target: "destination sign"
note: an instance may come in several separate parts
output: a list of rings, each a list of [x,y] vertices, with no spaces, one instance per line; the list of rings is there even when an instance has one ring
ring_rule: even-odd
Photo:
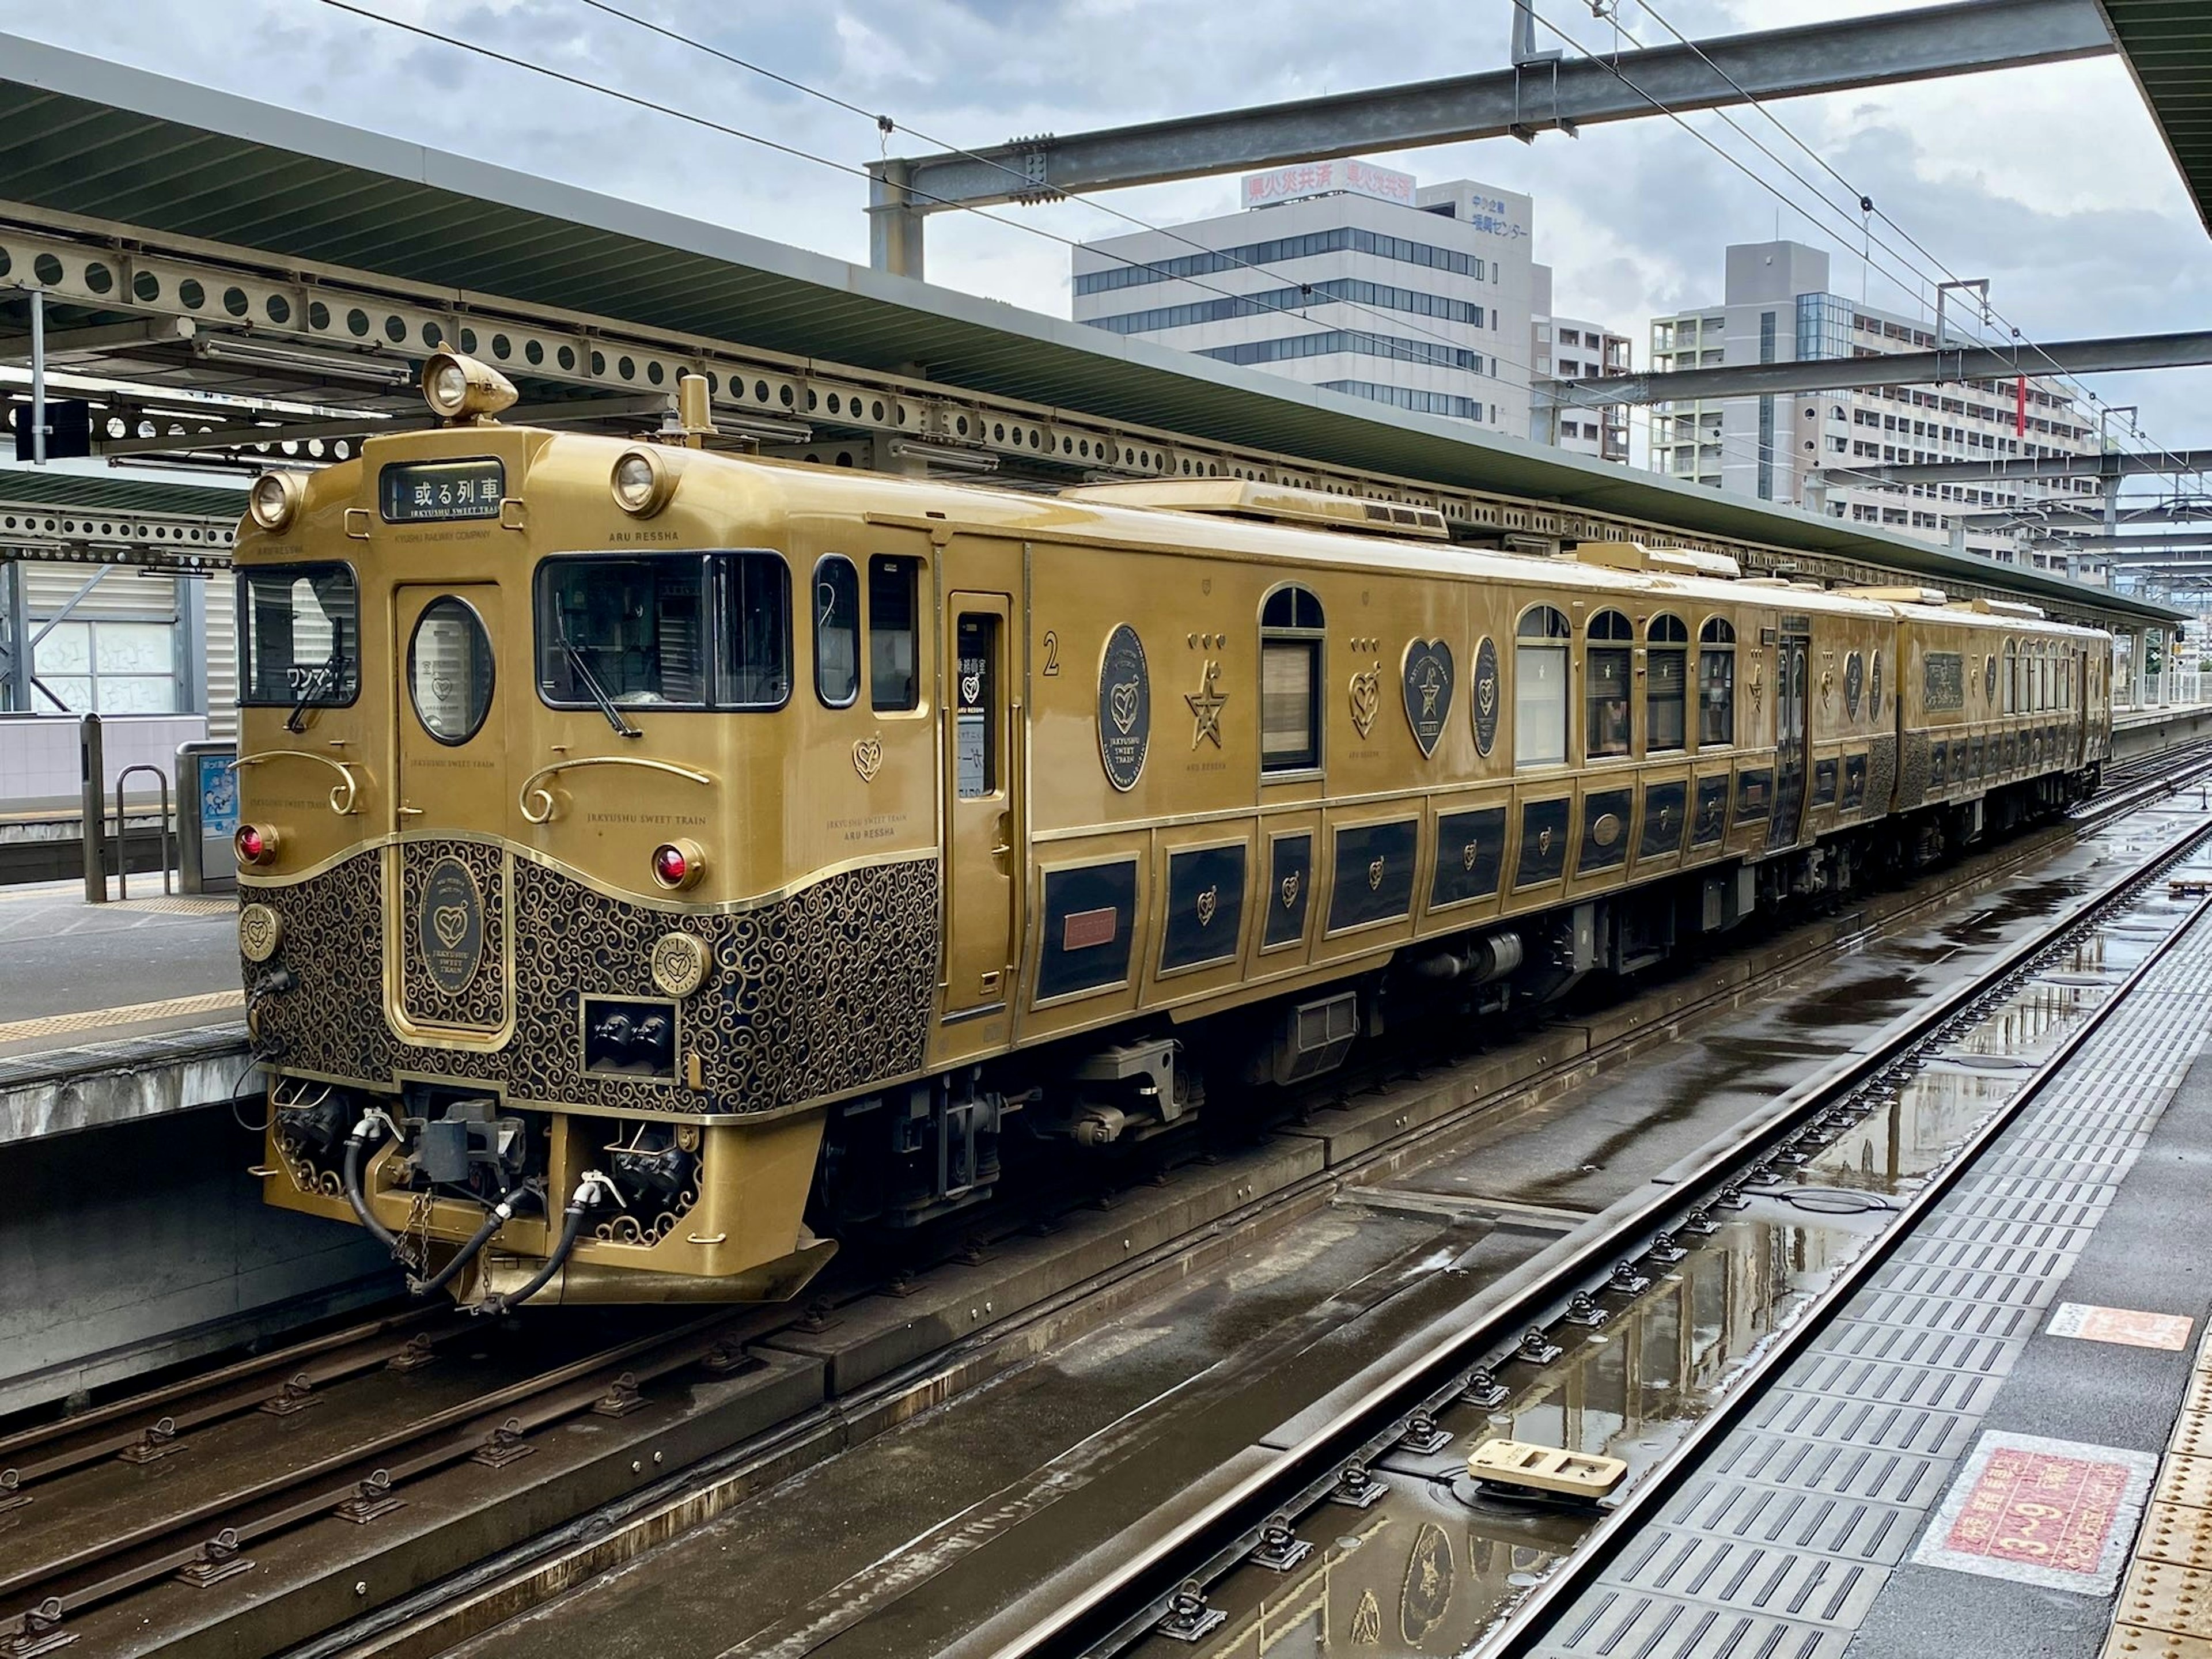
[[[497,458],[484,458],[448,461],[401,464],[385,466],[380,476],[380,512],[385,522],[394,523],[497,518],[505,492],[503,465]]]

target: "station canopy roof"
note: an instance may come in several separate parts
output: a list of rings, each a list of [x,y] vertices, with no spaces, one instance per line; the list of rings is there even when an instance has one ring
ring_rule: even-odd
[[[1714,536],[1868,562],[1933,581],[2002,585],[2022,596],[2146,623],[2171,623],[2183,613],[1928,544],[1477,430],[1462,422],[1405,411],[801,250],[755,235],[0,33],[0,216],[8,202],[484,295],[495,295],[991,393],[1079,413],[1450,488],[1515,495]]]
[[[2100,0],[2108,24],[2208,229],[2212,231],[2212,8],[2201,0]]]

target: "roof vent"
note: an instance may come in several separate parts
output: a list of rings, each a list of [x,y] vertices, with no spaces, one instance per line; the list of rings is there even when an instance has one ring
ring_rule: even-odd
[[[1724,580],[1740,579],[1741,572],[1737,561],[1728,556],[1688,549],[1653,547],[1632,541],[1593,541],[1579,543],[1572,553],[1577,561],[1611,568],[1649,571],[1656,574],[1698,576]]]
[[[1218,514],[1333,529],[1439,540],[1449,539],[1449,526],[1440,510],[1245,479],[1219,478],[1141,480],[1072,486],[1059,492],[1063,498],[1108,505]]]
[[[1838,590],[1846,596],[1881,602],[1933,605],[1944,605],[1948,597],[1941,590],[1929,587],[1903,586],[1855,586]]]
[[[1968,601],[1958,602],[1951,608],[1965,610],[1981,614],[2019,618],[2040,620],[2046,617],[2044,608],[2021,602],[1977,598]]]

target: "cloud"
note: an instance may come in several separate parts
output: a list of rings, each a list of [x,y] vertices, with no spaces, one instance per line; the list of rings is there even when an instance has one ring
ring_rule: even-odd
[[[1538,257],[1555,268],[1557,306],[1619,326],[1644,349],[1649,319],[1717,296],[1724,245],[1781,234],[1832,249],[1836,291],[1908,312],[1930,301],[1939,267],[1990,279],[1998,307],[2034,337],[2054,339],[2194,327],[2212,294],[2212,248],[2122,64],[2106,59],[1777,103],[1773,111],[1850,182],[1839,183],[1756,111],[1702,114],[1585,128],[1582,132],[1374,156],[1430,180],[1466,175],[1534,197]],[[1350,14],[1321,0],[1209,8],[1152,0],[842,0],[802,8],[733,8],[713,0],[611,0],[623,9],[841,96],[870,114],[843,110],[571,0],[362,0],[362,4],[856,168],[885,150],[872,112],[896,118],[890,153],[997,142],[1480,70],[1505,60],[1506,9],[1431,0]],[[0,0],[1,28],[865,263],[867,239],[863,179],[301,0],[225,0],[219,25],[200,0]],[[928,228],[932,280],[1060,316],[1068,307],[1068,240],[1131,229],[1122,213],[1162,224],[1231,210],[1235,180],[1212,178],[1117,192],[1092,202],[937,216]],[[1893,9],[1897,0],[1667,0],[1664,20],[1698,37]],[[2197,427],[2212,371],[2182,370],[2099,380],[2116,402],[2142,402],[2149,429],[2179,445]],[[1613,28],[1566,0],[1540,0],[1536,9],[1589,46],[1611,46]],[[1670,39],[1659,13],[1624,0],[1621,23],[1648,43]],[[1895,220],[1861,228],[1856,191]]]

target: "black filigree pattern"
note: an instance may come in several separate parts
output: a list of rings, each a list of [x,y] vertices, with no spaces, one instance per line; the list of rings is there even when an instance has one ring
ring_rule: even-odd
[[[1896,777],[1897,740],[1893,735],[1874,738],[1869,747],[1868,763],[1868,781],[1863,809],[1869,817],[1885,816],[1889,811],[1890,796]]]
[[[1904,740],[1896,798],[1897,810],[1905,811],[1917,807],[1924,800],[1931,774],[1931,741],[1926,732],[1908,733]]]
[[[476,841],[443,840],[403,842],[398,849],[404,896],[398,923],[401,952],[401,1006],[408,1018],[420,1024],[494,1030],[504,1024],[506,985],[505,854],[497,845]],[[481,951],[476,973],[457,995],[437,985],[425,958],[422,933],[424,890],[434,866],[447,857],[459,860],[474,881],[482,908]]]
[[[278,958],[301,979],[298,991],[265,1001],[260,1026],[286,1067],[387,1087],[398,1072],[505,1085],[516,1101],[667,1114],[753,1112],[847,1091],[921,1068],[939,954],[937,872],[933,861],[915,860],[833,875],[779,900],[737,914],[682,914],[611,898],[532,859],[514,859],[515,1032],[496,1052],[482,1053],[402,1042],[384,1014],[382,854],[371,850],[301,883],[255,889],[283,921]],[[712,963],[702,988],[680,1006],[678,1047],[698,1056],[702,1089],[642,1078],[585,1074],[580,1049],[582,995],[654,996],[649,965],[653,942],[672,929],[691,933],[708,945]],[[244,964],[249,983],[274,964]]]

